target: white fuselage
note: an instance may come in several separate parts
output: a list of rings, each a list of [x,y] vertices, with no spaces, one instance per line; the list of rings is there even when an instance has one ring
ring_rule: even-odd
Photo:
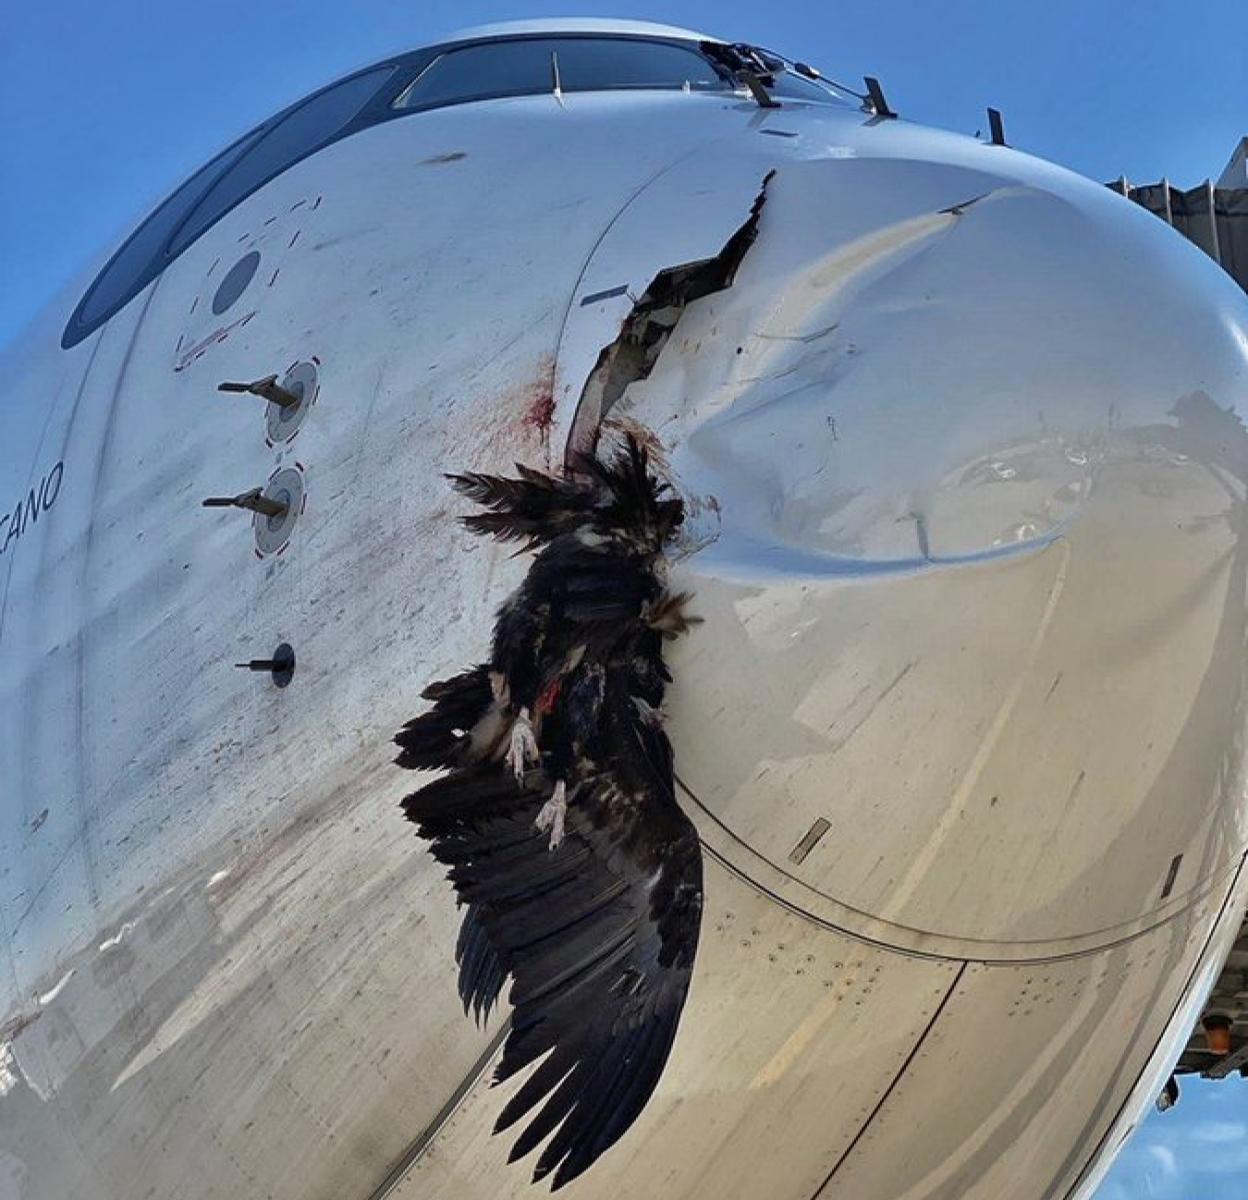
[[[421,709],[421,687],[485,654],[493,614],[524,564],[461,530],[443,472],[560,466],[569,440],[630,427],[651,440],[693,513],[673,575],[705,622],[672,649],[671,730],[684,803],[706,846],[707,906],[693,989],[663,1083],[633,1130],[565,1195],[880,1200],[1085,1197],[1164,1082],[1248,903],[1244,644],[1248,626],[1248,436],[1229,413],[1248,388],[1248,300],[1196,249],[1120,196],[1014,151],[816,101],[762,109],[746,93],[645,90],[514,96],[413,113],[339,139],[250,192],[93,333],[63,350],[60,333],[90,276],[37,323],[3,363],[0,523],[0,1194],[25,1200],[495,1198],[527,1193],[529,1174],[490,1133],[503,1099],[487,1079],[501,1018],[475,1029],[456,998],[454,896],[396,804],[413,780],[392,766],[391,734]],[[687,304],[653,364],[604,404],[586,381],[659,271],[719,254],[761,195],[756,237],[730,287]],[[262,398],[217,393],[218,383],[284,373],[313,363],[319,391],[288,438]],[[264,515],[200,505],[265,483],[291,470],[306,493],[291,528],[257,539]],[[282,644],[298,655],[289,687],[235,667]]]

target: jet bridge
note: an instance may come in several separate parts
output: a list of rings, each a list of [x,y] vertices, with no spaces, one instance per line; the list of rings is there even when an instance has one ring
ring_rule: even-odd
[[[1232,951],[1211,993],[1197,1026],[1190,1037],[1176,1067],[1176,1074],[1198,1074],[1211,1079],[1221,1079],[1236,1074],[1248,1078],[1248,921],[1246,919]]]
[[[1223,267],[1244,289],[1248,291],[1248,136],[1240,142],[1217,183],[1208,180],[1188,190],[1176,189],[1167,178],[1149,185],[1134,185],[1124,176],[1107,185],[1158,216],[1196,244]]]

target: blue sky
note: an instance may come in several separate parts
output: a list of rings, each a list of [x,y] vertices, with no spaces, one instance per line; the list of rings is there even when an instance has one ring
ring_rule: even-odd
[[[1248,1195],[1248,1086],[1236,1078],[1219,1084],[1188,1076],[1181,1078],[1182,1095],[1179,1105],[1166,1114],[1153,1114],[1130,1141],[1097,1194],[1096,1200],[1244,1200]]]
[[[889,0],[888,4],[695,2],[515,3],[508,0],[206,0],[62,0],[54,4],[5,4],[0,19],[0,338],[5,343],[85,263],[115,243],[151,205],[225,143],[274,111],[347,70],[467,24],[532,15],[617,15],[665,21],[763,45],[809,61],[854,86],[865,72],[882,78],[893,106],[912,119],[969,133],[983,127],[985,104],[1002,109],[1011,143],[1103,181],[1124,174],[1143,183],[1167,176],[1183,187],[1219,173],[1240,135],[1248,134],[1248,0]],[[1100,1200],[1243,1200],[1248,1194],[1248,1088],[1237,1081],[1216,1087],[1194,1081],[1177,1111],[1149,1119],[1100,1193]]]
[[[856,84],[864,72],[881,77],[894,108],[928,124],[972,132],[983,125],[985,104],[1003,109],[1010,142],[1102,180],[1124,173],[1143,182],[1167,175],[1187,187],[1219,172],[1239,136],[1248,131],[1248,1],[1239,0],[892,0],[886,3],[745,4],[737,0],[615,0],[569,4],[554,0],[215,0],[61,0],[49,4],[0,4],[0,343],[6,340],[55,290],[134,224],[134,219],[233,136],[346,70],[470,23],[531,15],[619,15],[667,21],[769,46],[812,62],[832,77]]]

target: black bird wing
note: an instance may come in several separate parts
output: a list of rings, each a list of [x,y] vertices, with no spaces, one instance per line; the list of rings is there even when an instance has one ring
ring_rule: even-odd
[[[517,479],[472,472],[447,476],[457,491],[491,511],[462,518],[462,523],[473,532],[503,541],[518,541],[531,550],[590,521],[598,492],[588,483],[577,478],[551,476],[516,463]]]
[[[510,720],[504,705],[494,694],[488,665],[480,665],[454,677],[430,684],[422,693],[423,698],[434,701],[432,709],[407,723],[393,740],[402,749],[395,762],[406,769],[435,769],[461,766],[495,756],[510,727]]]
[[[510,1153],[513,1162],[554,1134],[535,1166],[534,1181],[553,1173],[555,1190],[581,1173],[629,1129],[655,1089],[669,1055],[687,993],[702,917],[702,865],[697,833],[674,799],[668,738],[630,702],[614,716],[610,766],[583,777],[568,806],[566,839],[554,851],[532,821],[549,794],[550,782],[541,771],[531,772],[522,788],[494,764],[465,768],[432,783],[404,801],[405,808],[448,871],[460,899],[468,907],[459,947],[461,997],[478,1012],[489,1007],[510,973],[513,1023],[496,1076],[498,1083],[543,1059],[499,1116],[496,1133],[530,1117]]]

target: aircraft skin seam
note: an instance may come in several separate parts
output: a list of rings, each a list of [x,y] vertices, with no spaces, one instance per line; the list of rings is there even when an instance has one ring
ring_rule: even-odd
[[[1168,1018],[1154,1042],[1149,1058],[1150,1063],[1169,1032],[1175,1015],[1187,999],[1194,980],[1202,968],[1204,955],[1218,930],[1236,893],[1235,884],[1248,863],[1248,856],[1241,860],[1240,868],[1219,909],[1217,917],[1212,923],[1201,954],[1194,963]],[[1109,1139],[1113,1135],[1122,1116],[1133,1098],[1130,1091],[1123,1099],[1109,1124],[1072,1183],[1062,1195],[1062,1200],[1071,1200],[1079,1191],[1091,1168],[1099,1161]]]
[[[873,1108],[824,1179],[810,1195],[809,1200],[816,1200],[848,1159],[860,1141],[907,1072],[932,1030],[940,1019],[948,1003],[956,991],[970,963],[964,962],[958,970],[948,989],[923,1031],[916,1040],[909,1054]]]
[[[999,966],[1036,966],[1096,956],[1132,943],[1162,928],[1207,897],[1208,891],[1194,897],[1190,904],[1145,927],[1119,939],[1085,949],[1030,958],[1011,958],[967,955],[961,956],[922,951],[870,937],[814,914],[782,896],[752,876],[704,839],[699,839],[706,855],[742,882],[780,907],[811,924],[863,944],[908,958],[928,961]],[[677,774],[676,783],[702,815],[710,819],[736,842],[740,840],[701,801]],[[1233,891],[1235,879],[1248,863],[1248,853],[1244,853],[1236,865],[1227,870],[1233,876],[1227,886],[1227,896]],[[795,883],[803,882],[769,863],[776,870]]]
[[[508,1016],[443,1106],[429,1123],[412,1142],[367,1200],[386,1200],[402,1183],[411,1170],[435,1143],[442,1131],[487,1072],[491,1064],[498,1055],[511,1030],[511,1018]]]

